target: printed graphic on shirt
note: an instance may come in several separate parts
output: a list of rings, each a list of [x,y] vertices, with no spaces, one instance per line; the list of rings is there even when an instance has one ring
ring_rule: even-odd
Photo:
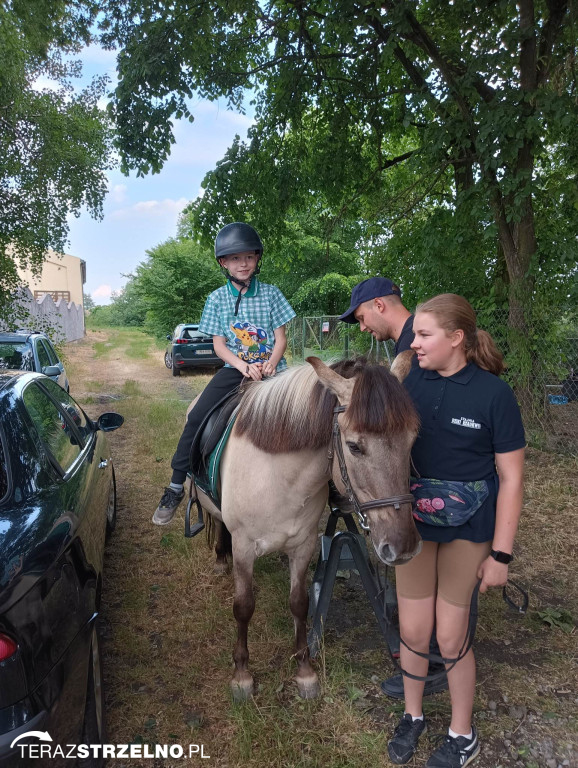
[[[241,359],[248,363],[263,362],[270,358],[272,351],[272,347],[266,344],[267,338],[266,332],[262,329],[251,323],[245,322],[236,322],[229,327],[235,336],[235,347],[237,356]]]
[[[481,424],[474,421],[473,419],[461,416],[463,417],[457,418],[452,418],[451,423],[457,425],[474,429],[481,429]]]

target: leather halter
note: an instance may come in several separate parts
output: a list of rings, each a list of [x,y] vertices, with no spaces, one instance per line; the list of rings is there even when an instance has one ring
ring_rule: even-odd
[[[377,499],[362,503],[360,503],[353,489],[349,478],[342,445],[340,429],[338,421],[338,415],[346,411],[347,406],[336,406],[333,411],[334,415],[333,419],[332,440],[333,444],[329,455],[330,461],[333,457],[333,449],[334,449],[339,465],[342,481],[345,487],[348,498],[358,519],[362,529],[368,531],[370,527],[365,511],[371,509],[386,506],[393,506],[398,512],[404,503],[413,503],[414,499],[413,494],[409,493],[390,497],[382,499]]]

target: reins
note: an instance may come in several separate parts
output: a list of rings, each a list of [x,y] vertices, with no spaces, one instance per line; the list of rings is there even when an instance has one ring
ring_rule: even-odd
[[[338,415],[346,411],[347,406],[335,406],[333,412],[332,447],[330,450],[329,457],[330,463],[333,458],[333,451],[335,451],[339,466],[341,478],[346,490],[347,496],[353,508],[353,511],[357,517],[361,527],[364,531],[368,531],[370,527],[365,511],[371,509],[386,506],[393,506],[396,510],[400,510],[402,504],[414,502],[414,495],[410,493],[360,503],[353,489],[349,478],[342,445],[340,429],[338,421]]]

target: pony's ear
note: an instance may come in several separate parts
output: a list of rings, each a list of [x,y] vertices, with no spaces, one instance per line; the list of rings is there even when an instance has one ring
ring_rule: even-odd
[[[411,368],[413,357],[415,353],[413,349],[409,349],[398,354],[395,358],[391,366],[390,372],[401,382],[405,379]]]
[[[327,366],[322,360],[314,356],[306,357],[306,361],[312,365],[321,383],[336,395],[341,405],[349,404],[354,385],[354,379],[346,379]]]

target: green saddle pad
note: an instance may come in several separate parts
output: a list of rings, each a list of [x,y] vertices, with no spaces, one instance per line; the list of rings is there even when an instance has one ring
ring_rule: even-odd
[[[229,420],[225,429],[215,448],[210,455],[208,463],[207,473],[204,477],[195,476],[195,482],[211,499],[220,509],[221,500],[219,491],[220,479],[220,471],[222,456],[236,419],[238,409],[235,409]]]

